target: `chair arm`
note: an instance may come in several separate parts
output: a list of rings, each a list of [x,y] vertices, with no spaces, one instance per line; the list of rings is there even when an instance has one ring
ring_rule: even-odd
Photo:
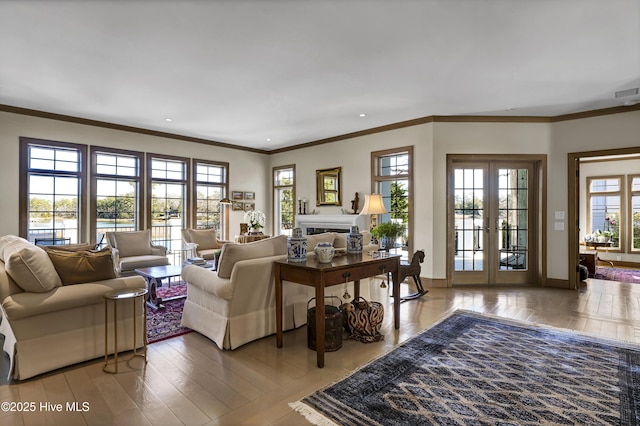
[[[151,244],[151,254],[161,256],[166,256],[167,248],[163,246]]]
[[[229,301],[233,295],[232,287],[230,279],[219,278],[216,272],[196,265],[188,265],[183,268],[182,273],[182,277],[189,285],[193,285],[218,297]]]

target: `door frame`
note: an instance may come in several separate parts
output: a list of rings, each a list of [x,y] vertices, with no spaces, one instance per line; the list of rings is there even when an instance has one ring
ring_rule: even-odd
[[[622,155],[637,155],[640,151],[638,147],[623,148],[592,151],[576,152],[567,154],[568,162],[568,192],[568,238],[568,288],[573,289],[577,289],[580,281],[578,266],[580,262],[579,231],[580,224],[579,220],[580,208],[580,193],[579,164],[581,158]]]
[[[532,241],[530,242],[537,252],[531,259],[531,274],[532,284],[537,284],[542,287],[546,286],[546,272],[547,240],[546,236],[547,230],[547,155],[543,154],[447,154],[446,205],[447,228],[446,247],[446,260],[447,266],[446,271],[447,287],[452,287],[454,273],[455,261],[453,253],[455,241],[455,232],[454,219],[455,213],[452,208],[451,198],[453,193],[454,163],[459,162],[530,162],[534,164],[533,178],[536,182],[538,192],[534,197],[535,205],[530,208],[531,219],[534,223],[535,229],[532,234]]]

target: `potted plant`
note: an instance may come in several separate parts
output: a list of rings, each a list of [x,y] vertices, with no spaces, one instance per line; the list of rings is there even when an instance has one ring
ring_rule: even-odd
[[[405,228],[404,224],[396,222],[386,222],[376,225],[371,231],[372,236],[378,240],[381,244],[381,248],[383,248],[386,250],[393,248],[398,237],[404,233]]]

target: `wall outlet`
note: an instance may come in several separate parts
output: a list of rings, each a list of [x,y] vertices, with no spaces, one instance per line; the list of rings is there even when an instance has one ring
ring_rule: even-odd
[[[616,260],[619,261],[621,261],[621,256],[617,255],[619,256],[616,256]]]

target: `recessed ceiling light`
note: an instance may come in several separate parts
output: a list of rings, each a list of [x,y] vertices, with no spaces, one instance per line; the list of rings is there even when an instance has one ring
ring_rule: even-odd
[[[359,116],[361,117],[365,117],[368,115],[365,113],[360,113]]]
[[[165,120],[164,118],[165,122],[171,122],[174,120],[170,118],[165,118]]]
[[[271,138],[266,138],[266,141],[269,142],[271,141]]]

